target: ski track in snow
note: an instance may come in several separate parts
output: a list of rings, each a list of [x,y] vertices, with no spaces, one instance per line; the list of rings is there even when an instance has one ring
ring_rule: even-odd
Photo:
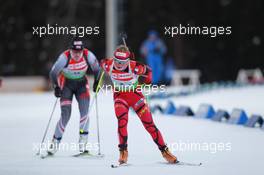
[[[89,159],[72,157],[74,151],[64,151],[58,152],[54,158],[41,159],[34,154],[38,151],[33,149],[33,143],[39,143],[41,140],[52,109],[55,99],[52,93],[21,93],[13,94],[0,94],[0,174],[23,174],[21,175],[38,174],[111,174],[130,175],[147,173],[152,175],[159,174],[194,174],[198,175],[209,174],[262,174],[264,163],[263,159],[264,155],[263,147],[264,145],[264,130],[257,128],[246,128],[242,126],[225,124],[202,119],[197,119],[184,117],[166,116],[159,113],[154,113],[154,120],[157,126],[161,131],[166,142],[170,144],[181,141],[186,142],[197,142],[201,143],[206,142],[210,143],[217,142],[231,143],[231,151],[219,151],[215,153],[208,151],[174,151],[179,160],[186,162],[203,163],[201,167],[181,166],[177,166],[164,164],[163,158],[150,137],[143,127],[136,115],[132,112],[129,113],[128,135],[129,162],[130,166],[115,169],[111,168],[111,164],[116,163],[118,159],[117,121],[114,115],[112,98],[112,94],[103,95],[101,93],[98,98],[99,109],[102,153],[106,156],[102,159]],[[243,108],[249,114],[254,113],[264,115],[264,86],[227,89],[221,89],[186,97],[172,98],[176,105],[189,105],[196,111],[200,103],[210,103],[217,109],[225,109],[230,112],[234,107]],[[62,143],[78,142],[78,137],[79,115],[76,100],[74,100],[71,118],[66,129]],[[94,107],[90,114],[90,142],[96,143],[96,124]],[[59,105],[58,105],[54,114],[48,134],[47,140],[51,140],[54,130],[60,114]],[[150,103],[165,105],[168,100],[154,100]]]

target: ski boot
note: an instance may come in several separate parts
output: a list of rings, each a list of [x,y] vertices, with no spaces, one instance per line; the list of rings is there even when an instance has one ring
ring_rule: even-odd
[[[120,148],[119,150],[120,154],[118,162],[120,163],[118,164],[123,164],[127,163],[128,155],[128,153],[127,148],[121,148],[123,149]]]
[[[161,149],[161,152],[163,157],[167,162],[172,164],[177,163],[177,157],[172,154],[169,150],[167,146],[165,146],[165,147]]]
[[[47,151],[48,155],[53,155],[58,151],[60,142],[60,139],[53,138],[52,141],[52,142],[49,147]]]
[[[80,134],[79,141],[79,150],[80,154],[89,154],[89,150],[87,148],[88,138],[88,134]]]

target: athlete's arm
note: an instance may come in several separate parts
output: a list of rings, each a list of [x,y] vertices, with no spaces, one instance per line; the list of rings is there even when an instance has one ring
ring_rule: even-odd
[[[101,74],[101,72],[99,64],[95,55],[90,51],[88,53],[87,59],[89,60],[87,60],[94,74],[94,81],[93,88],[93,92],[97,92],[96,91],[99,81]]]
[[[139,77],[139,78],[141,82],[143,82],[145,84],[151,84],[152,82],[152,69],[148,66],[144,64],[137,62],[136,65],[134,72],[141,77]]]
[[[89,60],[87,60],[95,76],[96,77],[97,77],[100,70],[100,67],[96,57],[90,50],[88,53],[87,59]]]
[[[51,81],[53,85],[58,86],[58,82],[57,79],[59,75],[67,63],[67,59],[64,53],[62,53],[58,58],[57,60],[53,66],[49,74]]]

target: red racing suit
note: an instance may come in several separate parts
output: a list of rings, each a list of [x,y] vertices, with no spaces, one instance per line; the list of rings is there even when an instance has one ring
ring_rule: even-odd
[[[115,113],[118,120],[118,126],[119,146],[118,144],[120,150],[127,149],[127,144],[128,134],[127,129],[129,108],[132,107],[137,114],[143,124],[145,128],[151,136],[161,151],[166,147],[162,135],[154,123],[150,109],[147,103],[145,98],[141,92],[142,91],[137,91],[138,87],[139,89],[138,82],[139,77],[143,78],[143,82],[147,84],[151,84],[152,78],[152,70],[147,66],[143,64],[139,63],[135,61],[130,61],[126,69],[122,71],[115,69],[113,65],[113,59],[111,58],[109,59],[103,59],[100,65],[105,72],[109,75],[114,85],[114,88],[118,87],[119,91],[114,91],[113,96],[114,94],[114,103]],[[125,84],[126,88],[122,88]],[[129,86],[129,88],[126,87]]]

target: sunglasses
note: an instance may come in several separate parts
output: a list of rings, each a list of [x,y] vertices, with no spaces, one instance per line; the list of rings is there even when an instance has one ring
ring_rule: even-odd
[[[120,64],[118,65],[123,65],[127,64],[127,63],[129,60],[129,58],[125,59],[127,60],[122,60],[115,58],[114,59],[115,63]]]

